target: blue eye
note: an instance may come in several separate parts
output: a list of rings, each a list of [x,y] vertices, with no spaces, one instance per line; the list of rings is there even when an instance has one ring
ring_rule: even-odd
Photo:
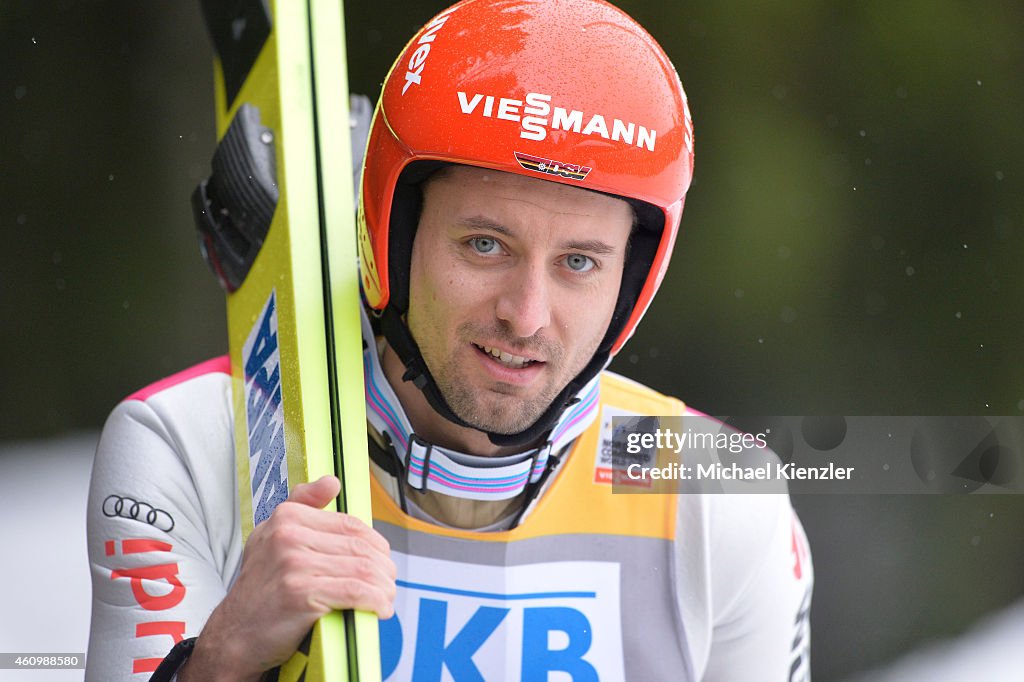
[[[571,254],[566,257],[565,262],[570,269],[576,272],[586,272],[591,270],[595,265],[594,261],[590,257],[579,254]]]
[[[498,249],[498,243],[495,239],[487,237],[475,237],[469,240],[469,244],[477,253],[484,254],[490,254],[495,253]]]

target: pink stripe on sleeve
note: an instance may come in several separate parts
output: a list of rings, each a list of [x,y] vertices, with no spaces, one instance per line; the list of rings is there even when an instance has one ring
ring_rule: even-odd
[[[215,373],[231,374],[230,356],[224,355],[206,361],[165,378],[150,385],[128,396],[125,400],[131,400],[144,401],[156,394],[186,381],[206,374]]]

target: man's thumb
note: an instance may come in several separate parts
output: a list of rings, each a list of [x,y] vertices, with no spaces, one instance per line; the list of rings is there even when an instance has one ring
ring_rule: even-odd
[[[340,493],[340,481],[336,476],[326,475],[313,482],[296,485],[289,496],[289,501],[313,507],[319,509],[324,507]]]

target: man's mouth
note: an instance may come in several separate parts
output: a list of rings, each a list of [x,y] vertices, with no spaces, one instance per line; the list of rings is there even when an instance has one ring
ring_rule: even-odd
[[[516,355],[492,347],[473,344],[481,351],[489,355],[500,364],[511,369],[522,369],[540,361]]]

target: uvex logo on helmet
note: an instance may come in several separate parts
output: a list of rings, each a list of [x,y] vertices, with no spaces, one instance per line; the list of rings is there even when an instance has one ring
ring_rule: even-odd
[[[552,95],[530,92],[525,95],[525,100],[479,94],[469,95],[461,90],[457,94],[462,114],[470,115],[477,113],[488,118],[492,117],[520,123],[521,128],[520,137],[536,141],[545,140],[548,129],[569,131],[584,135],[596,135],[609,140],[624,142],[652,152],[656,149],[657,131],[635,123],[612,118],[610,124],[603,114],[586,115],[583,111],[551,105]]]
[[[404,95],[411,85],[421,83],[422,73],[433,42],[438,32],[448,19],[455,8],[453,7],[438,16],[426,26],[423,33],[417,43],[417,47],[412,53],[409,59],[402,94]]]

